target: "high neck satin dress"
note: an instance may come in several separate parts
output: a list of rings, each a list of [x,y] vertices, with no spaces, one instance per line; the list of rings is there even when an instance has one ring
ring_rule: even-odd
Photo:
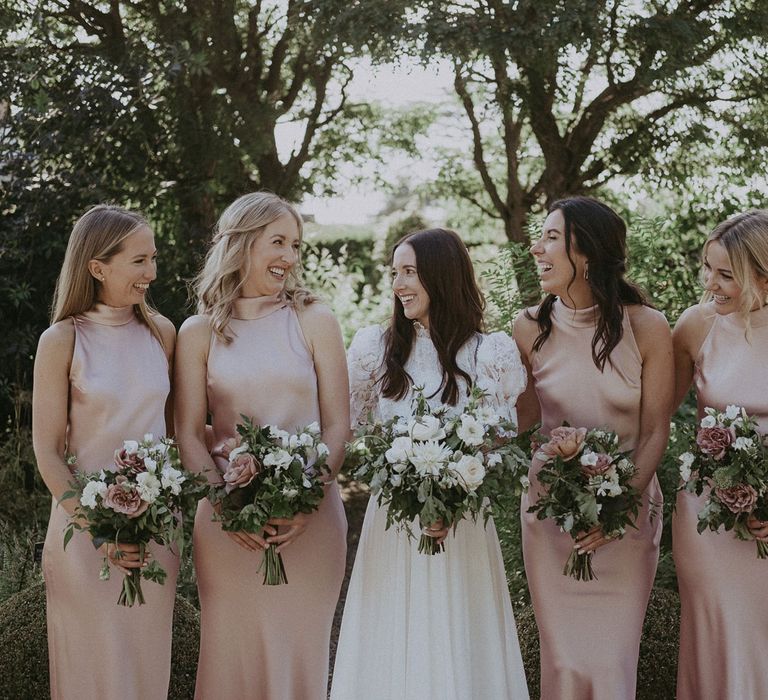
[[[68,518],[65,511],[54,499],[44,547],[43,566],[47,595],[47,616],[51,693],[54,700],[119,698],[123,700],[164,700],[167,696],[170,672],[172,617],[179,560],[168,548],[152,543],[149,549],[169,574],[164,585],[142,581],[146,604],[129,608],[116,605],[124,574],[113,566],[110,581],[98,579],[103,559],[86,533],[76,533],[64,552],[63,537]],[[77,456],[77,468],[91,473],[114,464],[114,452],[127,439],[141,439],[147,432],[159,437],[166,434],[164,409],[170,386],[168,361],[160,343],[136,317],[132,306],[115,308],[101,304],[74,318],[75,342],[71,364],[67,451]]]
[[[768,697],[768,664],[765,659],[768,648],[768,561],[757,559],[755,542],[736,540],[732,532],[697,532],[697,513],[703,506],[708,494],[706,489],[700,497],[684,492],[678,494],[673,522],[673,551],[677,572],[681,603],[681,624],[677,695],[680,700],[762,700]],[[742,405],[757,420],[760,432],[768,433],[768,306],[750,314],[751,339],[745,337],[746,326],[740,314],[718,315],[709,303],[714,322],[695,359],[694,382],[700,419],[706,406],[723,412],[728,404]]]
[[[649,518],[649,502],[661,506],[662,495],[655,475],[646,490],[637,522],[638,530],[629,529],[623,538],[600,547],[592,560],[598,580],[578,581],[561,573],[573,546],[573,540],[550,520],[540,521],[526,511],[536,500],[540,462],[534,461],[530,472],[531,488],[523,497],[521,511],[524,562],[541,642],[541,697],[546,700],[629,700],[635,697],[637,663],[642,626],[657,565],[662,517]],[[573,311],[557,299],[552,309],[552,332],[540,350],[532,355],[532,371],[542,417],[542,432],[546,434],[566,421],[574,427],[608,428],[618,433],[621,449],[631,450],[637,442],[640,424],[642,360],[626,312],[623,323],[623,335],[602,372],[593,363],[591,343],[595,328],[596,307]]]
[[[329,485],[318,510],[310,515],[306,531],[282,552],[288,583],[276,586],[262,585],[262,553],[246,551],[227,536],[218,523],[212,522],[212,508],[207,498],[200,502],[195,523],[194,552],[201,606],[201,642],[196,689],[197,700],[325,700],[327,692],[330,634],[345,569],[347,524],[337,484]],[[236,424],[242,421],[241,414],[252,418],[255,424],[271,424],[290,432],[320,419],[317,379],[313,359],[305,341],[294,308],[275,296],[237,299],[229,328],[234,340],[227,345],[212,335],[207,368],[208,409],[212,418],[215,451],[227,438],[236,437]],[[219,469],[227,467],[224,459],[215,458]]]

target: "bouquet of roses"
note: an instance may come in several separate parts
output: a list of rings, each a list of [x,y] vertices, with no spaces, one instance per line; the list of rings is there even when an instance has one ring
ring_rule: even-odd
[[[705,486],[710,486],[709,496],[698,515],[698,533],[707,529],[717,532],[722,525],[725,531],[733,530],[736,537],[743,540],[754,539],[747,526],[747,520],[752,513],[758,520],[768,520],[768,480],[765,439],[757,430],[757,424],[741,406],[729,405],[723,414],[708,406],[697,430],[693,450],[680,455],[681,490],[701,495]],[[756,540],[758,558],[768,558],[768,543]]]
[[[209,497],[213,505],[221,504],[215,516],[224,530],[260,533],[271,518],[291,518],[300,513],[310,513],[317,510],[324,495],[324,480],[331,474],[325,462],[329,452],[327,447],[321,440],[320,426],[315,422],[293,434],[270,425],[258,426],[245,416],[241,416],[244,423],[236,425],[240,439],[231,438],[213,454],[229,460],[223,475],[224,484],[212,487]],[[264,553],[264,585],[276,585],[288,583],[282,557],[271,544]]]
[[[418,518],[422,527],[441,521],[447,526],[455,526],[467,513],[474,518],[481,512],[487,521],[497,496],[512,491],[519,493],[527,486],[528,459],[514,440],[514,426],[483,405],[484,393],[475,387],[462,413],[450,412],[445,406],[431,410],[420,388],[415,391],[413,416],[394,418],[386,422],[375,422],[360,428],[352,448],[362,463],[354,477],[368,484],[381,505],[387,504],[387,528],[395,523],[412,537],[411,523]],[[444,550],[433,538],[422,533],[419,543],[419,552],[432,555]]]
[[[184,545],[184,534],[181,517],[192,513],[199,499],[205,494],[207,480],[201,475],[191,474],[182,467],[177,447],[167,438],[154,439],[153,434],[146,434],[141,441],[126,440],[121,448],[115,451],[114,464],[94,473],[74,472],[70,490],[63,494],[62,499],[77,498],[78,502],[71,520],[65,530],[64,543],[65,549],[76,530],[89,532],[96,549],[106,542],[139,544],[141,560],[151,539],[166,546],[176,543],[182,553]],[[141,585],[142,578],[164,584],[167,574],[158,561],[154,560],[142,569],[133,569],[125,576],[117,604],[125,606],[145,603]],[[102,581],[110,578],[109,561],[105,555],[100,575]],[[76,466],[76,455],[67,459],[69,466]]]
[[[631,482],[636,470],[626,453],[618,451],[618,437],[613,431],[579,428],[564,425],[552,430],[548,440],[539,447],[535,457],[545,462],[537,476],[545,491],[528,512],[536,513],[538,520],[550,518],[574,539],[581,533],[586,532],[599,525],[606,536],[620,539],[625,533],[627,526],[634,527],[641,503],[641,495]],[[565,564],[563,574],[579,580],[592,580],[596,578],[589,553],[580,554],[574,549]]]

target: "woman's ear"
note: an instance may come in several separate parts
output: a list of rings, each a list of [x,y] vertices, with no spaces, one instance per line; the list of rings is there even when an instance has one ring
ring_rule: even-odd
[[[105,278],[104,273],[104,269],[102,263],[97,260],[93,259],[88,262],[88,269],[91,275],[97,280],[103,282]]]

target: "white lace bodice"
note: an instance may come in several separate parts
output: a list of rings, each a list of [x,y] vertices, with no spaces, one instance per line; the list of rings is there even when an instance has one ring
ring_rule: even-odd
[[[515,401],[525,387],[527,376],[514,341],[506,333],[497,332],[472,338],[458,351],[457,362],[489,396],[488,403],[499,415],[516,423]],[[376,419],[385,421],[397,416],[407,416],[411,414],[412,391],[401,400],[392,400],[379,395],[377,381],[381,374],[384,349],[383,328],[379,326],[370,326],[357,331],[348,351],[348,362],[351,398],[351,421],[353,429],[366,422],[370,413]],[[426,397],[434,394],[440,386],[442,373],[437,353],[427,330],[416,323],[416,338],[405,368],[416,386],[423,387]],[[460,402],[451,410],[461,410],[467,401],[464,379],[459,378]],[[434,407],[440,405],[441,391],[427,401]]]

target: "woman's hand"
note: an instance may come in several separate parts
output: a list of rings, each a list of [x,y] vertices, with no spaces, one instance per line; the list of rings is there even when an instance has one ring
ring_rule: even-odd
[[[585,533],[579,533],[574,544],[574,548],[580,554],[584,554],[594,552],[600,547],[611,542],[614,538],[607,535],[602,531],[601,526],[597,525]]]
[[[747,526],[751,533],[757,540],[768,541],[768,522],[759,520],[753,515],[751,513],[747,521]]]
[[[450,527],[444,525],[442,518],[434,523],[426,527],[422,528],[422,533],[435,539],[438,545],[444,544],[443,543],[449,533]]]
[[[292,518],[273,518],[269,520],[265,532],[271,524],[273,532],[265,539],[268,545],[277,545],[277,552],[279,553],[304,533],[307,527],[309,519],[309,515],[302,513],[298,513]],[[282,528],[279,532],[278,527]]]
[[[242,531],[241,532],[225,531],[226,535],[237,544],[248,551],[260,552],[267,548],[267,543],[261,535]],[[268,534],[271,528],[265,527],[264,532]]]
[[[143,559],[140,556],[140,544],[106,542],[97,550],[104,556],[106,556],[110,564],[121,570],[125,574],[130,574],[132,569],[142,568],[146,566],[152,557],[148,547],[145,547]]]

